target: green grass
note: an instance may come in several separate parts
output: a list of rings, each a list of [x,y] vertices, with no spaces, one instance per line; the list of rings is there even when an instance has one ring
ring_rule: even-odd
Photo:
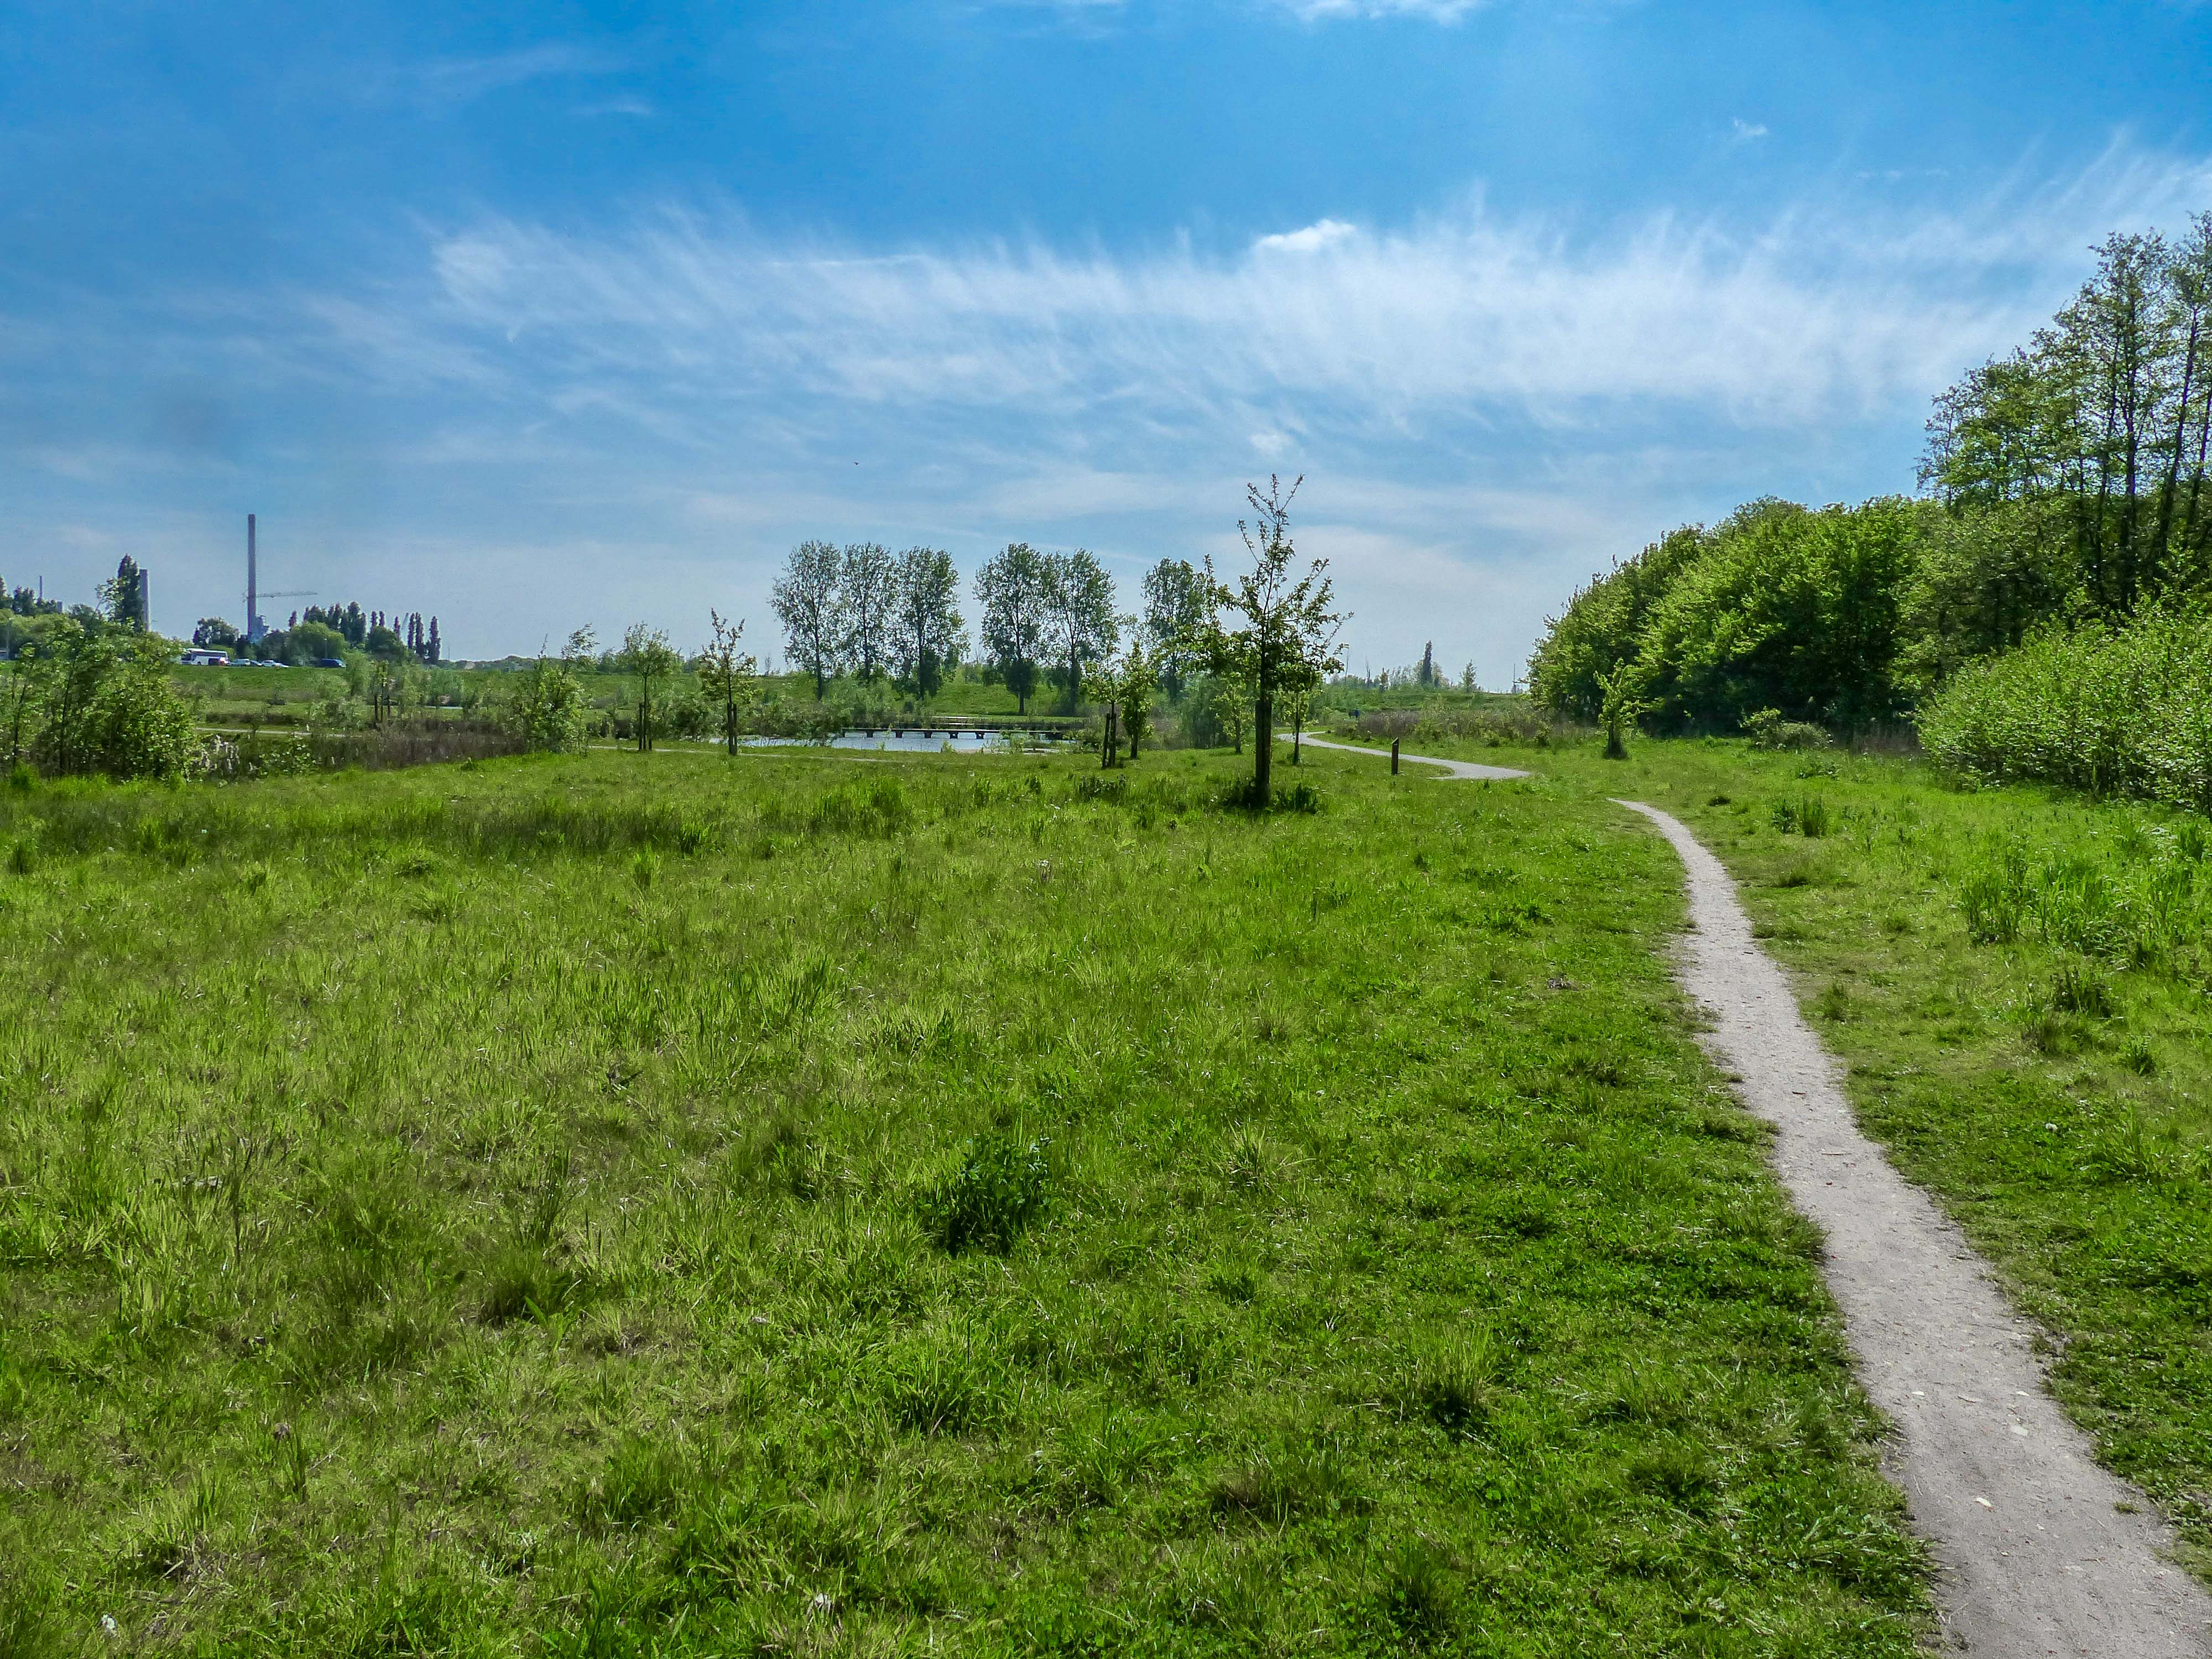
[[[1849,1067],[1848,1089],[1862,1122],[1991,1256],[2019,1304],[2050,1332],[2056,1392],[2111,1466],[2147,1486],[2179,1527],[2191,1566],[2212,1574],[2212,826],[2196,815],[2027,787],[1961,793],[1922,762],[1833,754],[1758,755],[1739,743],[1645,741],[1621,764],[1585,751],[1521,754],[1559,789],[1639,798],[1675,812],[1729,866],[1766,947],[1791,970],[1812,1019]],[[1434,753],[1497,761],[1497,750],[1437,744]]]
[[[1926,1624],[1924,1566],[1871,1462],[1875,1421],[1850,1384],[1814,1241],[1764,1171],[1761,1138],[1697,1052],[1662,958],[1683,904],[1668,849],[1578,786],[1448,786],[1315,750],[1301,769],[1323,810],[1256,818],[1211,805],[1237,775],[1224,756],[1152,755],[1102,790],[1083,759],[605,754],[166,792],[76,785],[0,796],[0,994],[15,1014],[0,1036],[0,1653],[648,1654],[821,1651],[1908,1655]]]

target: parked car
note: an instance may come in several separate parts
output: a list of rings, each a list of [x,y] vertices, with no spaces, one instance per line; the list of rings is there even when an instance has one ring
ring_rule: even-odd
[[[186,665],[220,666],[234,665],[226,652],[204,648],[194,648],[185,651],[179,659],[180,663]]]
[[[347,665],[342,659],[325,658],[315,659],[311,665],[319,668],[343,670]]]

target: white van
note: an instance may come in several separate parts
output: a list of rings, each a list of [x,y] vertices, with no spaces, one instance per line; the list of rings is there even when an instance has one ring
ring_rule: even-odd
[[[179,659],[180,663],[185,665],[222,666],[231,665],[228,653],[222,651],[204,648],[191,648],[183,653]]]

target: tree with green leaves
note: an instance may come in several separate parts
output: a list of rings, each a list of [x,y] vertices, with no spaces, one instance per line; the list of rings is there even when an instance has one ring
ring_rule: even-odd
[[[783,574],[772,586],[772,604],[784,628],[787,660],[814,677],[817,701],[826,696],[827,683],[841,672],[842,649],[850,633],[842,586],[845,562],[837,547],[825,542],[807,540],[792,550]]]
[[[964,623],[957,610],[957,574],[948,552],[916,546],[900,556],[896,574],[894,605],[890,630],[890,655],[900,683],[915,696],[925,700],[936,696],[946,672],[959,661],[964,648]]]
[[[872,684],[884,677],[890,653],[890,640],[897,600],[897,565],[889,550],[878,543],[848,544],[843,550],[840,582],[846,631],[842,656],[863,684]]]
[[[148,631],[131,631],[72,616],[55,618],[35,641],[27,642],[11,668],[7,702],[12,763],[28,758],[50,776],[99,773],[115,778],[168,780],[182,775],[193,753],[195,730],[191,713],[168,678],[177,644]]]
[[[980,635],[984,654],[1017,697],[1019,711],[1025,714],[1027,702],[1035,690],[1047,636],[1048,599],[1046,559],[1025,543],[1014,543],[978,570],[975,588],[981,615]]]
[[[1140,641],[1133,639],[1117,672],[1117,704],[1121,728],[1126,732],[1130,759],[1137,759],[1142,741],[1149,733],[1152,707],[1159,681],[1157,671]]]
[[[148,584],[146,574],[127,553],[121,558],[114,577],[99,585],[100,608],[106,618],[119,628],[143,632],[148,625]]]
[[[532,665],[515,678],[513,690],[501,709],[501,725],[524,739],[532,750],[543,752],[567,752],[583,749],[586,739],[586,708],[581,677],[592,660],[597,646],[592,629],[586,627],[570,634],[563,654],[553,658],[542,648]]]
[[[744,623],[742,618],[732,624],[710,608],[711,638],[696,665],[702,691],[717,718],[728,755],[735,756],[745,711],[758,699],[760,690],[758,668],[755,657],[740,648]]]
[[[638,752],[649,752],[653,747],[657,698],[662,698],[666,682],[683,669],[683,659],[672,646],[666,631],[640,622],[629,626],[616,661],[618,670],[635,678],[639,686],[639,710],[634,724]]]
[[[1163,558],[1143,578],[1144,608],[1139,628],[1151,651],[1159,684],[1171,700],[1179,700],[1191,676],[1203,665],[1193,642],[1200,639],[1212,617],[1212,592],[1203,574],[1186,559]]]
[[[1272,753],[1277,698],[1285,687],[1300,684],[1310,673],[1324,676],[1341,669],[1338,647],[1344,615],[1332,610],[1334,597],[1326,560],[1316,559],[1299,573],[1290,527],[1290,507],[1304,478],[1298,478],[1285,490],[1272,475],[1267,492],[1248,484],[1248,497],[1254,516],[1237,526],[1254,563],[1232,586],[1218,580],[1209,556],[1205,570],[1214,595],[1213,614],[1242,617],[1243,626],[1231,629],[1212,621],[1204,645],[1209,665],[1218,676],[1240,678],[1251,691],[1255,763],[1250,793],[1253,805],[1264,807],[1272,799]]]
[[[1634,664],[1624,663],[1615,667],[1601,682],[1602,699],[1600,716],[1606,739],[1603,754],[1607,759],[1623,760],[1628,759],[1624,732],[1650,706],[1641,693],[1639,676]]]
[[[1111,656],[1118,640],[1120,625],[1112,578],[1088,550],[1079,549],[1073,552],[1048,555],[1045,559],[1045,620],[1048,643],[1062,669],[1072,714],[1079,707],[1085,663]]]
[[[1119,760],[1118,729],[1121,700],[1125,688],[1120,666],[1110,659],[1102,659],[1086,667],[1081,686],[1081,696],[1098,706],[1101,711],[1101,769],[1112,769]]]

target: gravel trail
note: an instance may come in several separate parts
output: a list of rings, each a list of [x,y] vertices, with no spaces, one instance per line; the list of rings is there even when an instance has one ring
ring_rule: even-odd
[[[1771,1162],[1798,1208],[1824,1231],[1826,1279],[1841,1310],[1862,1387],[1896,1425],[1884,1462],[1940,1564],[1937,1588],[1946,1649],[1988,1659],[2204,1659],[2212,1654],[2212,1596],[2170,1559],[2173,1538],[2141,1491],[2094,1462],[2090,1443],[2050,1397],[2028,1325],[2013,1312],[1985,1263],[1928,1195],[1905,1180],[1856,1127],[1834,1061],[1804,1021],[1785,975],[1756,943],[1726,868],[1677,819],[1642,802],[1618,802],[1651,820],[1678,852],[1687,874],[1692,926],[1678,959],[1678,979],[1713,1021],[1700,1040],[1732,1076],[1744,1105],[1777,1128]],[[1513,778],[1525,772],[1401,754],[1462,778]],[[1374,755],[1373,750],[1308,738],[1316,745]]]
[[[1419,756],[1401,751],[1401,761],[1444,769],[1450,777],[1475,780],[1510,780],[1530,775],[1524,770]],[[1331,741],[1306,735],[1301,740],[1305,745],[1388,758],[1388,750]],[[1283,741],[1291,741],[1291,733],[1281,733]]]
[[[2030,1334],[1960,1231],[1858,1131],[1833,1061],[1802,1018],[1785,975],[1756,944],[1726,869],[1674,818],[1645,804],[1619,801],[1656,824],[1686,866],[1692,923],[1679,961],[1679,979],[1714,1021],[1705,1045],[1734,1076],[1743,1103],[1778,1128],[1772,1161],[1798,1207],[1826,1233],[1826,1279],[1842,1310],[1863,1388],[1897,1426],[1887,1465],[1942,1567],[1937,1588],[1949,1648],[1991,1659],[2051,1656],[2153,1659],[2212,1654],[2212,1598],[2168,1558],[2172,1539],[2142,1492],[2094,1462],[2090,1443],[2048,1395]]]

